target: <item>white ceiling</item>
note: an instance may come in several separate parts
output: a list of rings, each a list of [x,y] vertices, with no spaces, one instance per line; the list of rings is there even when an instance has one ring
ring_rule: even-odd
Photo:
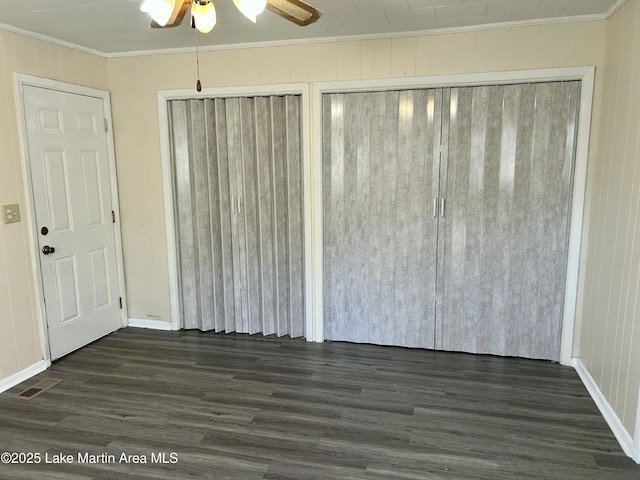
[[[218,24],[210,34],[198,34],[198,44],[219,46],[246,43],[275,42],[333,37],[386,35],[390,34],[517,22],[557,21],[571,17],[603,18],[626,0],[305,0],[323,11],[323,15],[318,22],[306,27],[299,27],[267,11],[259,16],[257,24],[253,24],[237,11],[231,0],[214,0],[218,15]],[[31,33],[105,54],[114,54],[139,51],[193,48],[195,33],[186,19],[180,27],[169,29],[150,29],[148,15],[139,11],[142,0],[0,0],[0,27]]]

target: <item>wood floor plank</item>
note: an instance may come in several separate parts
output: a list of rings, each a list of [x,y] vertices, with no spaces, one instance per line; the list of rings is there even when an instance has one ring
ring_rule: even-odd
[[[0,479],[99,480],[203,479],[228,480],[348,480],[640,480],[640,467],[625,456],[574,370],[550,362],[335,342],[318,344],[296,339],[187,331],[165,332],[125,328],[55,362],[49,370],[0,395],[0,450],[70,455],[77,460],[87,455],[137,455],[148,460],[159,454],[175,454],[178,462],[137,464],[117,462],[30,465],[0,464]],[[60,378],[64,381],[30,401],[18,400],[13,395],[45,377]]]

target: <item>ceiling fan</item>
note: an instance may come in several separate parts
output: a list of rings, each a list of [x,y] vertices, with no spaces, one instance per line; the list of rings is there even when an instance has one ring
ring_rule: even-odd
[[[174,27],[180,25],[188,10],[191,9],[192,25],[203,33],[208,33],[212,29],[216,22],[215,8],[212,0],[145,0],[141,8],[142,11],[150,13],[153,19],[151,23],[151,28],[161,28]],[[255,23],[257,15],[261,13],[265,8],[287,20],[302,26],[316,22],[323,12],[301,0],[232,0],[237,8],[248,18]]]

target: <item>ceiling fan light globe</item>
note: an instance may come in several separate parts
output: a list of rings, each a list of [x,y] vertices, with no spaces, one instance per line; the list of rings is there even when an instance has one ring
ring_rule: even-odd
[[[173,13],[175,5],[175,0],[145,0],[140,9],[144,12],[148,12],[156,23],[159,25],[164,26],[168,23]]]
[[[235,5],[241,13],[253,22],[256,23],[256,16],[263,12],[267,4],[267,0],[233,0]]]
[[[215,7],[212,1],[208,0],[203,4],[196,0],[193,0],[191,12],[194,18],[196,29],[202,33],[209,33],[217,23],[217,17]]]

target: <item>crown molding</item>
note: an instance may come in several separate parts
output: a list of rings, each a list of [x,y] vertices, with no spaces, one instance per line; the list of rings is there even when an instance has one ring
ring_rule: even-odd
[[[464,33],[479,31],[542,25],[600,20],[606,20],[618,10],[628,0],[618,0],[619,1],[605,13],[529,20],[513,21],[480,25],[438,28],[415,31],[386,33],[307,38],[298,39],[243,43],[220,45],[198,46],[199,52],[217,51],[311,44],[351,41],[371,40]],[[105,58],[114,58],[171,54],[190,53],[195,52],[195,46],[165,49],[144,50],[116,52],[106,52],[93,49],[87,47],[0,23],[0,28],[15,33]]]
[[[243,49],[325,43],[348,41],[376,40],[381,39],[439,35],[461,33],[508,28],[589,21],[603,20],[607,17],[603,15],[587,15],[520,21],[516,21],[479,25],[440,28],[416,31],[355,35],[308,38],[301,39],[242,43],[237,44],[198,46],[199,52],[232,50]],[[183,47],[179,48],[135,51],[104,53],[107,58],[159,55],[187,53],[195,53],[195,47]]]
[[[54,38],[49,36],[33,32],[9,25],[0,23],[0,29],[25,36],[44,41],[90,54],[105,58],[109,55],[105,52],[104,52],[73,43]]]
[[[628,0],[619,0],[605,13],[605,18],[608,19],[618,11],[627,1]]]

